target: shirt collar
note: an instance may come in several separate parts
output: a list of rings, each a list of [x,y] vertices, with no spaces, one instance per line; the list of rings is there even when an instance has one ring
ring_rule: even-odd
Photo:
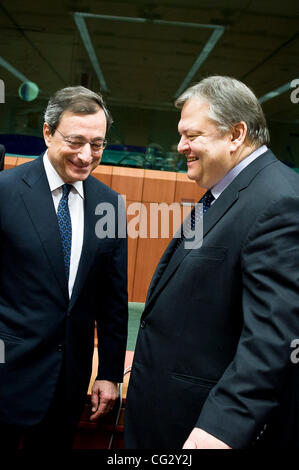
[[[43,157],[43,161],[45,169],[51,192],[61,187],[65,183],[58,173],[56,171],[49,159],[48,155],[48,151],[46,151]],[[72,184],[72,185],[75,189],[82,199],[84,199],[83,181],[77,181],[73,183]]]
[[[263,145],[257,149],[250,154],[242,160],[225,175],[211,190],[211,192],[216,200],[220,195],[226,188],[238,175],[241,171],[245,168],[253,161],[268,150],[267,145]]]

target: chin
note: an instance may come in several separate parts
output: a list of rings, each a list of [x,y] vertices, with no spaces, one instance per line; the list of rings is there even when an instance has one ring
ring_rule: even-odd
[[[199,179],[198,175],[195,174],[191,171],[187,171],[187,175],[190,180],[194,180],[197,181]]]
[[[68,179],[73,183],[77,181],[83,181],[87,179],[89,175],[89,172],[84,173],[79,171],[77,172],[72,172],[68,174],[67,175]]]

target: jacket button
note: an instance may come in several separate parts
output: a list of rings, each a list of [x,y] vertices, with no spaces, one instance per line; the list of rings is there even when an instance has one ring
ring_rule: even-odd
[[[57,346],[57,351],[60,352],[64,351],[63,350],[63,346],[64,345],[60,344]]]
[[[146,324],[146,321],[144,320],[142,320],[140,326],[142,327],[140,328],[145,328]]]

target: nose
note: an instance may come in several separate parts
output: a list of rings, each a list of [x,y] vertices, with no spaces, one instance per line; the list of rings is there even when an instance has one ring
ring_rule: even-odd
[[[179,153],[185,154],[188,149],[189,149],[188,140],[183,136],[181,136],[181,138],[178,144],[177,149]]]
[[[90,144],[87,142],[86,144],[82,146],[82,147],[78,153],[78,155],[79,159],[86,163],[88,163],[92,160],[91,149]]]

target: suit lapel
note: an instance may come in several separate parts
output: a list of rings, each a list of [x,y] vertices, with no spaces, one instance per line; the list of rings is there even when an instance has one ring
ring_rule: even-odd
[[[170,242],[164,253],[161,258],[152,278],[147,295],[146,301],[146,305],[148,303],[155,289],[155,288],[164,272],[171,260],[173,252],[175,248],[178,238],[174,237]],[[177,233],[180,232],[181,228]]]
[[[209,209],[204,217],[203,224],[203,237],[198,243],[200,248],[203,239],[225,214],[237,200],[239,196],[239,192],[247,187],[256,174],[268,165],[278,161],[271,151],[267,151],[255,160],[238,175]],[[177,239],[172,239],[158,266],[151,283],[143,315],[147,313],[150,307],[166,284],[178,268],[186,256],[190,254],[192,250],[184,248],[183,242],[174,253]]]
[[[151,288],[145,311],[150,306],[180,265],[186,256],[187,256],[193,251],[189,249],[184,248],[184,241],[174,252],[174,248],[177,239],[175,239],[174,247],[172,243],[173,239],[169,248],[169,253],[167,259],[169,259],[167,266],[165,266],[161,274],[155,281],[153,288]],[[207,234],[235,202],[238,198],[238,193],[235,191],[230,191],[226,196],[216,201],[209,209],[205,215],[203,221],[203,233],[202,237],[198,242],[199,248],[193,248],[196,249],[200,249],[203,239]],[[189,213],[188,217],[190,217]]]
[[[50,189],[44,168],[42,157],[38,157],[31,165],[27,167],[23,179],[24,183],[21,193],[27,211],[34,227],[38,235],[52,270],[64,297],[68,300],[68,288],[64,265],[63,256],[56,214]]]

